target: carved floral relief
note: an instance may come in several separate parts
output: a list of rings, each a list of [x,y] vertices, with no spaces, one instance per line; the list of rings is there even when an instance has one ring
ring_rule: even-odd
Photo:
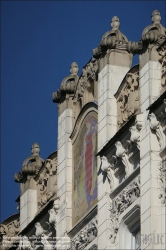
[[[110,235],[111,243],[114,244],[116,239],[117,234],[119,229],[119,216],[140,196],[140,176],[139,176],[136,178],[125,188],[123,190],[117,197],[112,200],[111,199],[110,210],[110,221],[111,219],[110,228]]]
[[[97,219],[96,217],[88,223],[79,233],[78,232],[71,241],[71,249],[75,250],[79,250],[83,249],[91,242],[97,237],[98,230],[97,229]]]
[[[57,182],[56,182],[57,164],[57,158],[53,158],[55,159],[47,159],[45,162],[44,168],[41,170],[37,183],[39,189],[38,202],[39,209],[45,204],[46,204],[49,199],[55,194]],[[49,180],[50,182],[50,177],[53,176],[54,176],[54,181],[52,189],[53,190],[49,190],[48,185]]]
[[[161,45],[162,46],[158,49],[159,57],[160,55],[159,60],[159,61],[161,64],[161,95],[166,89],[166,41],[165,43]]]
[[[73,105],[74,103],[74,119],[76,119],[83,106],[88,102],[97,100],[97,85],[95,84],[97,80],[98,65],[98,61],[93,59],[91,59],[89,63],[82,69],[82,73],[78,81],[78,82],[74,96]]]
[[[118,126],[119,128],[126,123],[131,116],[138,113],[140,106],[140,102],[139,83],[139,77],[138,72],[134,73],[128,73],[125,78],[124,82],[123,82],[115,96],[117,100],[117,105],[118,115],[117,113],[118,119]]]

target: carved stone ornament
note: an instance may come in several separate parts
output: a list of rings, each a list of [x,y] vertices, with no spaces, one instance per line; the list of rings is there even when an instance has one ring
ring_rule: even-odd
[[[140,176],[139,176],[133,180],[115,199],[111,200],[110,209],[110,218],[111,222],[110,223],[110,228],[111,232],[110,234],[111,244],[114,244],[116,239],[117,233],[119,229],[119,216],[140,196]]]
[[[150,44],[154,44],[159,45],[163,43],[166,38],[166,28],[164,27],[160,24],[161,18],[160,12],[158,10],[154,10],[152,14],[152,24],[148,26],[143,30],[142,37],[142,41],[147,43]]]
[[[115,174],[116,178],[124,178],[126,179],[132,171],[132,166],[130,162],[129,163],[129,158],[127,154],[125,149],[120,141],[117,141],[115,144],[116,150],[116,154],[112,156],[111,161],[111,167],[114,171],[114,176]]]
[[[148,117],[149,117],[150,123],[150,128],[154,131],[155,131],[157,138],[159,142],[160,150],[163,150],[166,146],[166,141],[165,126],[162,127],[160,122],[157,119],[155,114],[154,113],[150,113]],[[166,119],[165,117],[163,123],[166,121]]]
[[[142,127],[143,126],[138,125],[137,121],[136,124],[130,127],[129,130],[131,134],[130,137],[130,139],[126,141],[126,143],[128,147],[127,153],[129,158],[128,158],[130,163],[134,165],[132,166],[135,168],[139,166],[140,164],[140,131]]]
[[[166,204],[166,154],[161,161],[159,165],[159,184],[160,192],[159,199],[160,199],[162,204]]]
[[[45,164],[40,174],[39,178],[37,182],[37,184],[39,187],[39,191],[40,193],[38,197],[38,203],[39,209],[45,204],[47,203],[50,198],[54,195],[54,192],[48,190],[48,181],[50,177],[51,176],[55,175],[55,179],[56,179],[57,167],[57,158],[52,159],[54,160],[48,159],[46,159]],[[55,186],[58,183],[54,183]]]
[[[140,102],[139,83],[139,77],[138,72],[134,73],[128,73],[125,78],[115,96],[117,100],[118,120],[118,124],[119,128],[127,122],[131,116],[136,114],[139,112],[140,106]]]
[[[53,102],[58,103],[60,103],[64,101],[64,99],[68,98],[68,95],[70,95],[74,94],[75,90],[78,80],[78,70],[79,72],[78,64],[75,62],[73,62],[70,67],[70,75],[64,78],[61,84],[60,89],[52,94],[52,98]]]
[[[108,50],[113,49],[123,50],[127,50],[128,44],[128,40],[126,36],[119,30],[120,24],[119,18],[116,16],[115,15],[112,19],[111,24],[112,30],[105,33],[102,38],[100,45],[97,48],[93,49],[93,54],[94,58],[100,58],[102,54]]]
[[[112,191],[115,187],[115,182],[117,182],[113,179],[115,178],[114,176],[114,172],[111,167],[111,165],[108,161],[107,157],[106,156],[102,156],[101,159],[101,165],[102,163],[101,167],[102,171],[107,173],[107,177],[110,187],[110,191]]]
[[[97,82],[98,70],[98,61],[93,59],[91,59],[89,63],[84,66],[82,72],[81,76],[78,81],[78,82],[74,96],[73,100],[74,108],[74,114],[73,116],[75,120],[84,105],[89,102],[94,101],[97,99],[97,83],[95,86],[96,80]]]
[[[29,250],[33,249],[31,243],[26,235],[25,235],[21,237],[20,238],[18,250]]]
[[[88,223],[79,233],[78,232],[71,241],[71,248],[69,249],[75,250],[79,250],[83,249],[91,242],[97,237],[97,219],[96,217]]]
[[[16,240],[17,242],[17,235],[18,235],[20,230],[20,226],[19,219],[17,219],[13,221],[6,225],[4,224],[0,224],[0,249],[2,250],[6,250],[10,248],[8,247],[11,247]]]
[[[21,171],[20,170],[18,174],[15,174],[14,178],[15,182],[19,182],[20,183],[29,178],[35,177],[39,171],[41,167],[44,162],[44,159],[43,159],[39,156],[40,150],[38,143],[34,143],[32,146],[32,151],[31,149],[32,154],[33,155],[25,159],[25,162],[24,160],[23,165]]]
[[[162,67],[161,70],[161,94],[166,90],[166,41],[159,47],[158,52],[160,56],[159,58],[159,62],[160,62]]]

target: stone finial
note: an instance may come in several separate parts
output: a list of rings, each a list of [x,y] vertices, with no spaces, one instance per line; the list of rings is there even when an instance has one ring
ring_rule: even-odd
[[[152,24],[148,26],[143,30],[142,37],[142,41],[149,44],[155,44],[159,46],[159,45],[163,43],[166,38],[166,28],[164,27],[160,24],[161,18],[160,12],[158,10],[154,10],[151,17],[152,17]]]
[[[79,69],[78,67],[78,64],[75,62],[73,62],[70,67],[70,71],[71,75],[76,75],[77,77]]]
[[[61,85],[57,92],[54,92],[52,95],[52,99],[54,103],[60,103],[64,102],[65,99],[66,101],[66,97],[69,98],[69,95],[75,94],[74,93],[78,80],[78,70],[79,72],[78,64],[75,62],[73,62],[70,67],[70,75],[66,77],[62,80]]]
[[[158,22],[159,24],[161,20],[161,16],[159,11],[158,10],[154,10],[152,13],[152,17],[151,15],[152,19],[152,23],[158,24]]]
[[[22,182],[28,178],[29,175],[29,178],[34,177],[38,172],[42,165],[44,161],[39,155],[40,151],[40,149],[39,144],[35,142],[32,146],[31,149],[31,151],[32,155],[25,159],[23,163],[21,171],[18,172],[20,173],[15,174],[14,179],[17,182]]]
[[[40,153],[40,149],[39,144],[35,142],[32,146],[31,149],[32,155],[36,155],[35,154],[39,155]]]
[[[120,25],[120,21],[118,17],[116,16],[114,16],[111,21],[111,24],[112,30],[116,30],[119,29]]]
[[[120,50],[127,51],[128,46],[127,48],[128,41],[127,37],[119,30],[120,25],[120,21],[118,17],[116,16],[114,16],[111,21],[111,24],[112,30],[105,33],[102,38],[101,42],[99,46],[93,50],[93,56],[96,58],[100,58],[101,56],[104,52],[108,52],[109,50],[114,49]]]

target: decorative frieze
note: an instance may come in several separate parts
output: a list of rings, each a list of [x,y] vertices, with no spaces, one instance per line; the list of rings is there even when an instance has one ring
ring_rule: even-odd
[[[132,115],[138,114],[140,107],[140,102],[139,83],[139,76],[138,72],[133,73],[129,72],[126,76],[121,85],[115,96],[117,100],[117,110],[118,114],[117,115],[118,119],[117,120],[118,126],[119,128],[127,122]]]
[[[98,233],[97,226],[97,219],[96,217],[88,223],[79,233],[77,233],[71,241],[71,248],[69,249],[75,250],[79,250],[83,249],[91,242],[97,237],[97,231]]]
[[[111,232],[110,235],[111,243],[114,244],[116,239],[117,234],[119,229],[119,216],[140,196],[140,176],[139,176],[133,180],[115,199],[111,200],[110,209],[110,221],[111,219],[110,228]]]

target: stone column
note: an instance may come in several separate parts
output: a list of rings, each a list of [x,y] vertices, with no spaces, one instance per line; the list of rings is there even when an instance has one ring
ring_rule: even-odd
[[[117,131],[117,106],[116,99],[114,95],[117,91],[123,79],[130,68],[131,62],[131,56],[128,52],[115,49],[113,49],[106,53],[104,58],[99,59],[99,65],[98,88],[98,151],[114,136]],[[111,249],[110,242],[110,213],[109,209],[110,203],[109,196],[110,192],[110,188],[108,182],[103,183],[103,176],[101,173],[98,177],[98,249],[103,249],[107,248]],[[102,165],[100,159],[98,159],[98,166]]]
[[[152,49],[148,48],[144,54],[140,55],[140,70],[139,74],[140,78],[139,82],[140,86],[140,105],[141,111],[143,115],[143,126],[140,135],[140,165],[141,187],[141,249],[163,249],[163,247],[157,239],[161,236],[162,230],[161,212],[159,200],[158,177],[159,175],[158,166],[160,159],[159,153],[160,149],[157,139],[156,135],[151,131],[150,124],[150,120],[148,116],[149,111],[146,109],[159,97],[159,93],[161,84],[161,66],[158,60],[158,56],[155,45]],[[146,239],[149,237],[149,240]]]

